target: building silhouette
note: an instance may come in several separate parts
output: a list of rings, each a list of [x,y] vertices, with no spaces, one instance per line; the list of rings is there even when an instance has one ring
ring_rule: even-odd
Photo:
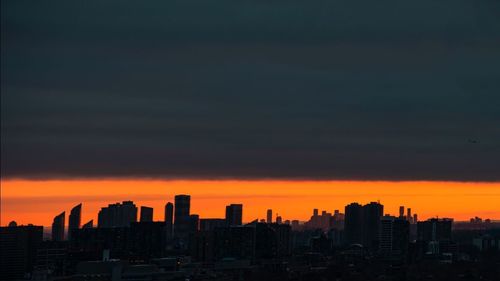
[[[63,210],[63,212],[56,216],[53,220],[51,232],[52,232],[52,240],[55,241],[63,241],[65,236],[64,234],[65,230],[65,213]]]
[[[140,222],[152,222],[153,220],[153,208],[145,206],[141,206],[140,213]]]
[[[402,260],[406,258],[408,253],[410,228],[410,224],[406,219],[402,218],[398,218],[391,216],[384,216],[380,218],[380,227],[379,242],[378,251],[381,256],[388,259],[397,260]]]
[[[135,204],[131,201],[124,201],[120,204],[121,203],[110,204],[106,207],[101,208],[98,214],[98,227],[129,227],[131,223],[136,222],[137,220],[137,208]]]
[[[242,225],[242,219],[243,205],[241,204],[232,204],[227,206],[226,207],[226,217],[225,215],[226,222],[228,226],[241,225]]]
[[[291,255],[291,229],[290,225],[272,223],[268,224],[267,222],[261,223],[255,221],[246,225],[217,227],[210,231],[201,231],[195,234],[190,245],[190,252],[193,260],[209,262],[227,260],[252,261],[258,259],[269,259],[285,257]]]
[[[267,218],[266,222],[269,224],[272,223],[273,212],[272,209],[268,209],[267,212]]]
[[[79,229],[81,224],[81,215],[82,205],[81,203],[71,209],[69,217],[68,236],[68,240],[72,239],[71,238],[72,231],[76,230],[74,229]]]
[[[191,214],[189,217],[189,231],[190,233],[197,232],[199,229],[199,215],[195,214]]]
[[[93,220],[91,220],[89,221],[82,226],[82,230],[83,229],[93,228]]]
[[[190,226],[190,195],[176,195],[175,198],[174,222],[174,237],[178,239],[186,241],[189,234]]]
[[[363,208],[360,204],[356,203],[351,203],[345,207],[345,220],[344,224],[345,240],[347,244],[363,244]]]
[[[163,222],[157,222],[147,221],[145,222],[137,222],[131,224],[130,228],[126,228],[127,239],[126,250],[134,254],[134,256],[144,259],[148,259],[152,257],[163,257],[166,246],[165,225]]]
[[[453,220],[448,218],[440,219],[435,218],[422,221],[417,223],[417,242],[420,247],[421,254],[430,255],[438,255],[444,253],[450,253],[455,251],[455,244],[452,240],[452,226]]]
[[[33,271],[36,260],[36,254],[43,237],[43,227],[30,225],[26,226],[19,226],[10,223],[8,227],[0,227],[0,280],[20,280],[24,278],[27,273],[31,273]]]
[[[252,260],[255,256],[255,227],[251,226],[231,226],[233,227],[219,228],[215,230],[214,252],[215,256],[214,259],[217,260],[227,259]]]
[[[380,218],[383,216],[383,205],[377,202],[371,202],[363,206],[362,224],[363,238],[363,245],[369,248],[376,251],[379,237]]]
[[[200,226],[199,230],[202,231],[212,231],[216,229],[217,228],[225,227],[226,225],[226,221],[225,219],[213,218],[209,218],[207,219],[200,219]]]
[[[167,239],[171,239],[173,236],[173,220],[174,210],[174,206],[171,202],[167,202],[165,206],[164,215],[164,219],[166,227],[166,231]]]
[[[383,205],[377,202],[371,202],[363,206],[357,203],[351,203],[345,207],[345,216],[344,229],[345,233],[344,237],[346,244],[360,244],[371,250],[376,250],[378,245],[380,229],[380,219],[383,215]]]
[[[445,218],[443,219],[432,218],[422,222],[418,222],[417,227],[417,235],[419,240],[426,241],[436,241],[451,240],[452,236],[451,235],[452,224],[453,220]]]
[[[344,226],[345,214],[342,213],[341,214],[339,210],[334,210],[334,214],[331,218],[330,221],[330,228],[333,228],[337,230],[343,230]]]
[[[332,214],[324,210],[321,213],[321,215],[319,215],[319,210],[314,208],[313,213],[313,214],[310,218],[310,220],[305,223],[304,226],[307,229],[321,229],[324,231],[328,231],[332,226],[333,222],[333,218]]]
[[[407,219],[411,224],[413,219],[413,218],[411,210],[411,208],[407,208]]]
[[[277,214],[276,220],[276,224],[282,224],[282,217],[278,215]]]

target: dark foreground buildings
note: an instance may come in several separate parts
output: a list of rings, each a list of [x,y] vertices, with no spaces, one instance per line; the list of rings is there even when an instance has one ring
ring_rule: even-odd
[[[90,222],[79,228],[74,222],[69,240],[61,236],[59,230],[53,232],[53,241],[42,241],[42,227],[13,225],[1,228],[0,261],[2,268],[0,280],[156,280],[295,280],[497,280],[500,275],[500,226],[492,222],[478,230],[477,221],[471,222],[473,230],[453,229],[453,221],[449,219],[432,219],[415,223],[415,217],[404,213],[404,207],[398,216],[383,215],[383,206],[375,202],[364,205],[353,203],[345,207],[345,214],[315,210],[309,221],[304,223],[286,220],[255,220],[247,224],[242,221],[243,206],[239,204],[227,205],[225,218],[202,218],[190,212],[190,195],[175,196],[175,204],[169,203],[165,204],[165,217],[163,221],[153,221],[150,215],[137,222],[137,209],[131,201],[109,205],[99,212],[99,226],[95,228]],[[81,207],[77,205],[70,214],[70,222],[81,215]],[[54,225],[64,228],[64,213],[54,218]]]
[[[22,279],[25,277],[29,278],[34,268],[36,260],[37,249],[42,241],[43,231],[43,227],[30,225],[26,226],[18,226],[11,222],[11,225],[7,227],[0,227],[0,280],[7,280]]]

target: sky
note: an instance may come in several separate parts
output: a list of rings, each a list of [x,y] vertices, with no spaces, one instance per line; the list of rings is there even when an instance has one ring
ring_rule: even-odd
[[[54,180],[44,181],[22,180],[8,180],[2,182],[3,190],[1,225],[5,225],[14,220],[19,224],[33,223],[40,225],[50,226],[54,217],[64,211],[68,214],[72,207],[82,202],[82,224],[93,218],[96,225],[98,211],[109,204],[126,200],[133,200],[138,208],[145,206],[154,207],[154,220],[160,221],[164,220],[164,207],[167,202],[173,202],[175,194],[191,194],[191,213],[199,214],[201,218],[224,218],[226,205],[238,203],[243,204],[243,222],[266,218],[266,209],[272,209],[275,217],[279,215],[286,219],[309,220],[314,208],[332,213],[337,210],[343,213],[346,205],[352,202],[357,202],[361,204],[377,201],[384,205],[384,214],[398,215],[400,205],[413,209],[411,214],[417,214],[420,220],[435,217],[450,217],[460,221],[476,216],[483,218],[500,219],[500,211],[498,204],[500,197],[500,183],[419,182],[369,181],[333,181],[243,180],[135,180],[125,179],[77,180]]]
[[[66,180],[69,186],[59,192],[69,192],[74,181],[115,180],[190,180],[196,182],[207,180],[246,181],[325,181],[440,182],[469,183],[470,190],[475,190],[474,182],[500,182],[500,7],[500,2],[492,0],[412,0],[408,1],[328,0],[254,0],[232,1],[173,0],[142,3],[121,0],[119,4],[105,1],[1,1],[1,163],[2,193],[6,193],[7,181],[32,181],[32,191],[41,181]],[[246,194],[245,184],[235,188]],[[288,187],[281,187],[283,195],[288,192]],[[401,186],[402,194],[410,187]]]

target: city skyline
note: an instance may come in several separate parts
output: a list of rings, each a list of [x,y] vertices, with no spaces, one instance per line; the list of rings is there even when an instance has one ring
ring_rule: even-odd
[[[173,275],[206,277],[208,271],[212,274],[210,280],[220,280],[221,276],[237,276],[260,273],[272,280],[271,275],[280,276],[277,280],[297,280],[292,277],[313,272],[317,275],[328,275],[329,270],[334,269],[343,280],[359,280],[360,272],[371,277],[377,270],[379,276],[408,276],[400,270],[384,274],[384,270],[398,266],[409,270],[422,264],[426,270],[410,274],[418,276],[430,276],[428,272],[436,273],[452,267],[455,272],[446,272],[444,276],[453,275],[461,279],[465,273],[471,274],[463,264],[482,270],[474,272],[479,277],[486,276],[490,280],[500,273],[494,264],[500,250],[499,229],[500,222],[476,217],[466,222],[457,222],[452,218],[433,218],[418,220],[411,206],[399,206],[397,215],[388,213],[381,201],[361,203],[351,202],[341,210],[336,209],[333,213],[324,210],[314,209],[308,222],[301,223],[297,220],[284,219],[277,212],[275,220],[271,219],[272,209],[266,210],[266,218],[243,223],[242,216],[246,207],[240,203],[226,204],[224,218],[203,218],[191,211],[192,197],[188,194],[174,194],[174,203],[166,202],[164,220],[152,221],[153,208],[140,205],[140,220],[137,205],[131,200],[109,204],[100,208],[97,227],[92,227],[90,222],[81,227],[82,202],[72,208],[69,216],[70,226],[65,228],[65,211],[54,216],[49,239],[45,227],[34,225],[19,225],[15,220],[0,229],[2,277],[12,281],[23,275],[40,277],[61,276],[67,280],[84,280],[98,273],[97,280],[127,280],[129,276],[155,276],[156,280],[168,280]],[[243,280],[262,280],[262,275],[248,277]],[[196,266],[203,266],[203,271],[187,269]],[[317,270],[320,263],[327,266]],[[175,220],[172,229],[172,212]],[[317,280],[307,278],[299,280]],[[269,266],[277,267],[270,270]]]
[[[354,1],[332,0],[240,1],[228,0],[118,1],[41,1],[1,0],[0,81],[0,279],[77,281],[138,280],[350,281],[355,280],[500,280],[500,260],[500,0],[420,0]]]
[[[67,211],[76,204],[83,203],[85,208],[81,221],[86,222],[92,219],[97,222],[97,211],[108,204],[128,200],[134,201],[138,207],[145,206],[154,207],[154,221],[162,221],[164,217],[164,205],[168,202],[173,202],[173,195],[183,193],[195,196],[190,208],[202,218],[224,217],[225,211],[224,206],[237,202],[244,203],[243,221],[248,222],[257,219],[266,219],[268,209],[273,209],[273,220],[278,214],[285,220],[290,219],[307,220],[314,208],[332,212],[351,202],[365,203],[378,200],[384,202],[387,212],[397,216],[401,204],[410,207],[414,213],[418,213],[420,220],[435,217],[451,217],[457,220],[466,221],[470,218],[477,216],[494,220],[500,218],[496,202],[500,195],[496,184],[488,183],[438,183],[408,182],[396,183],[392,182],[340,182],[254,181],[48,181],[37,182],[26,181],[24,186],[4,180],[2,200],[2,225],[7,225],[11,219],[23,223],[33,223],[49,226],[51,213],[58,213],[61,208],[68,206]],[[12,191],[22,192],[34,187],[45,195],[40,197],[16,197]],[[62,197],[58,185],[67,187],[74,185],[73,193]],[[132,193],[137,186],[142,186],[143,193]],[[356,186],[356,189],[346,190],[346,186]],[[88,194],[81,196],[82,190],[88,190]],[[470,185],[474,186],[475,193],[470,192]],[[104,191],[101,187],[108,187],[108,192]],[[421,186],[430,186],[427,190]],[[87,186],[84,189],[78,186]],[[457,212],[462,207],[462,212]],[[306,186],[308,191],[304,192]],[[117,189],[113,188],[114,183]]]

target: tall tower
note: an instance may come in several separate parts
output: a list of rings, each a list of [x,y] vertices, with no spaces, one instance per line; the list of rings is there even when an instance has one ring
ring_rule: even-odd
[[[272,222],[272,213],[273,213],[272,209],[268,209],[267,212],[267,221],[265,221],[269,224],[273,223]]]
[[[53,221],[52,226],[52,240],[55,241],[62,241],[64,240],[65,222],[65,213],[63,210],[63,212],[56,216]]]
[[[345,207],[345,219],[344,223],[345,239],[348,244],[361,244],[363,240],[363,210],[361,205],[357,203],[351,203]]]
[[[185,239],[189,236],[190,220],[190,195],[176,195],[175,198],[174,226],[174,235],[176,238]]]
[[[243,205],[241,204],[232,204],[228,206],[226,206],[226,215],[225,219],[228,226],[235,225],[242,225],[242,217]]]
[[[174,207],[173,203],[169,202],[167,202],[165,206],[164,215],[164,220],[166,224],[173,224],[173,217]]]
[[[373,249],[376,248],[377,242],[379,238],[380,219],[383,215],[383,207],[380,203],[374,202],[369,203],[363,206],[363,233],[364,235],[363,240],[363,244],[365,247]]]
[[[404,214],[404,206],[400,206],[399,209],[399,218],[403,218],[405,217]]]
[[[81,213],[82,205],[81,203],[71,209],[69,217],[68,239],[69,241],[71,238],[71,234],[73,230],[78,229],[80,228],[81,222]]]

